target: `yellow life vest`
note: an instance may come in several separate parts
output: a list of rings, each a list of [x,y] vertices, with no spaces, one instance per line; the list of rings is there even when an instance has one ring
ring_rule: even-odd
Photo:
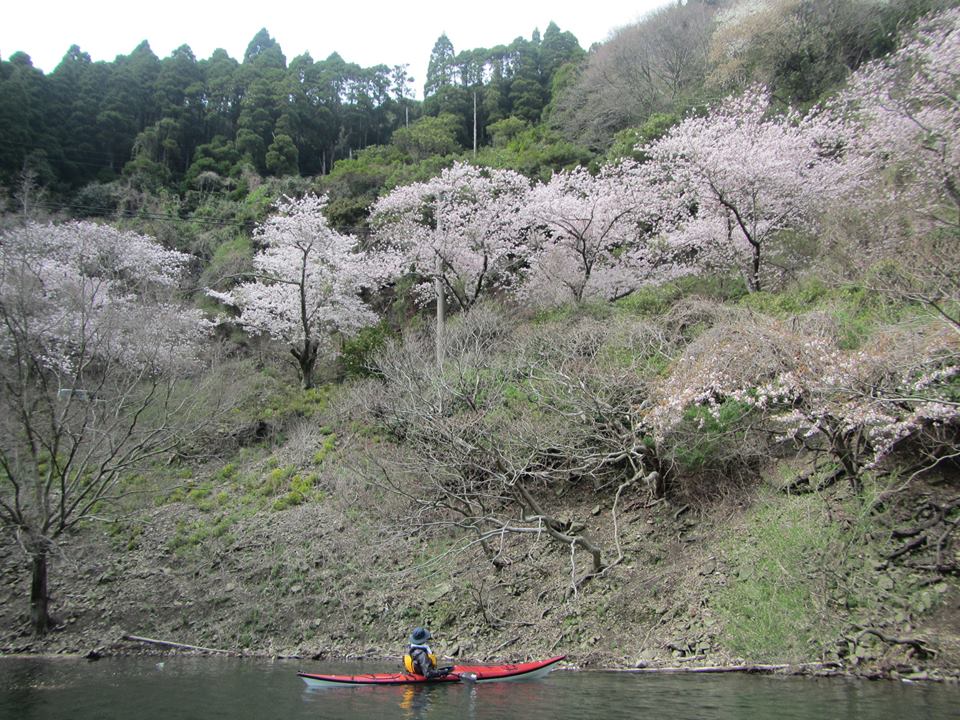
[[[417,674],[416,668],[414,666],[413,657],[409,654],[405,654],[403,657],[404,668],[410,673]],[[437,667],[437,659],[434,653],[431,653],[427,655],[433,668]]]

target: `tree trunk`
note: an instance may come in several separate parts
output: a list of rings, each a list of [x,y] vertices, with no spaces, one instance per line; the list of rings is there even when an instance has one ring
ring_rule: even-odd
[[[294,348],[290,348],[290,351],[297,361],[300,370],[302,390],[311,389],[314,385],[314,371],[319,349],[319,343],[316,339],[306,338],[301,349]]]
[[[49,602],[48,587],[47,552],[45,547],[33,552],[31,556],[32,566],[32,575],[30,603],[31,607],[31,624],[36,635],[44,635],[50,627],[50,619],[48,609]]]
[[[314,370],[316,358],[316,354],[312,352],[312,354],[302,359],[300,364],[302,379],[302,390],[308,390],[314,387]]]
[[[860,475],[861,465],[858,458],[859,454],[859,440],[858,433],[838,427],[832,429],[830,436],[831,452],[841,465],[854,493],[860,495],[863,488]]]
[[[748,293],[752,294],[761,291],[761,286],[760,271],[761,263],[760,246],[751,241],[752,251],[750,260],[747,266],[742,269]]]
[[[761,265],[760,246],[757,244],[753,244],[752,271],[752,282],[753,288],[751,292],[761,292],[761,282],[760,271]]]

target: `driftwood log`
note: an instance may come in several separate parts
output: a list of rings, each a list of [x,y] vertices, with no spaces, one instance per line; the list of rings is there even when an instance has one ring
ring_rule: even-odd
[[[842,664],[837,662],[826,662],[822,663],[782,664],[766,664],[711,666],[697,666],[693,667],[685,666],[638,668],[617,669],[610,672],[655,674],[656,673],[667,674],[690,673],[777,673],[781,672],[797,674],[812,671],[836,669],[842,668]]]
[[[240,653],[230,650],[210,648],[169,641],[149,638],[129,634],[125,634],[121,637],[124,640],[149,644],[181,650],[186,650],[196,652],[232,655],[237,655]]]

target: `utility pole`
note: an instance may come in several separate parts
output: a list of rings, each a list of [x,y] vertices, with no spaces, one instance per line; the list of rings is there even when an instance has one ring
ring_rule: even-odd
[[[474,89],[473,98],[473,155],[476,156],[477,152],[477,93]]]
[[[438,247],[435,258],[435,275],[434,279],[436,302],[436,325],[435,340],[436,346],[435,350],[438,370],[442,370],[444,357],[445,294],[442,279],[443,265],[441,252],[439,248],[443,247],[442,219],[444,208],[445,194],[441,191],[436,199],[435,218]]]
[[[436,310],[436,332],[435,336],[436,344],[436,360],[438,369],[442,369],[444,358],[445,295],[441,276],[442,272],[442,261],[441,256],[437,254],[435,262],[435,278]]]

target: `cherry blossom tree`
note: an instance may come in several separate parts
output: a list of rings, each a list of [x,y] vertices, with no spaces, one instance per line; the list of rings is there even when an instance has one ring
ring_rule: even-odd
[[[706,417],[690,410],[699,408],[718,420],[726,403],[733,402],[756,413],[750,424],[817,456],[826,456],[836,467],[833,478],[846,478],[856,492],[861,490],[863,472],[877,467],[898,448],[912,443],[925,468],[947,457],[956,457],[956,432],[960,424],[960,407],[955,398],[956,379],[959,372],[956,336],[940,322],[885,328],[861,348],[845,351],[828,323],[815,314],[785,321],[736,313],[703,334],[688,347],[653,394],[653,401],[642,423],[661,443],[675,442],[678,430],[692,417]]]
[[[881,167],[895,165],[899,171],[897,190],[906,193],[916,206],[932,223],[957,228],[960,224],[960,100],[960,7],[920,20],[911,40],[888,57],[868,64],[854,74],[847,89],[831,108],[853,122],[856,148],[870,157]]]
[[[189,429],[184,419],[196,393],[183,393],[183,384],[200,368],[198,354],[210,325],[197,311],[179,306],[172,297],[190,256],[164,249],[150,238],[87,222],[60,225],[27,224],[0,235],[0,521],[0,527],[10,532],[32,560],[31,623],[38,634],[49,629],[48,559],[59,536],[98,514],[122,493],[124,481],[140,463],[175,448]]]
[[[873,170],[871,183],[864,184],[853,207],[862,209],[864,238],[855,244],[849,240],[852,234],[846,227],[839,240],[853,246],[847,253],[860,268],[874,266],[868,282],[877,290],[894,297],[924,304],[955,330],[960,331],[960,240],[960,101],[960,9],[956,8],[923,19],[902,47],[888,57],[865,66],[852,76],[848,89],[829,107],[838,119],[848,125],[854,148]]]
[[[843,192],[852,171],[837,148],[836,127],[819,116],[803,120],[793,111],[780,115],[769,115],[769,92],[755,86],[739,97],[729,98],[705,117],[690,117],[662,138],[642,148],[659,171],[662,190],[685,214],[670,235],[673,243],[690,247],[698,256],[701,265],[739,268],[750,292],[759,291],[771,258],[786,247],[777,243],[791,231],[808,232],[814,230],[819,211],[826,202]]]
[[[630,161],[604,167],[597,175],[582,167],[555,174],[549,181],[533,188],[523,213],[524,221],[532,230],[530,237],[531,250],[521,294],[541,302],[560,302],[571,299],[577,302],[596,297],[611,300],[626,296],[651,279],[658,269],[661,280],[667,278],[664,260],[669,254],[656,243],[656,232],[663,220],[664,206],[653,191],[644,167]],[[673,265],[671,272],[675,272],[679,265]]]
[[[483,295],[496,288],[510,286],[515,280],[514,271],[525,253],[519,230],[520,210],[528,193],[529,183],[522,175],[510,170],[485,169],[458,162],[429,181],[398,187],[373,205],[372,218],[380,241],[398,249],[405,265],[421,277],[438,280],[445,299],[451,299],[461,311],[468,312]],[[429,285],[420,287],[425,300],[432,295]]]
[[[226,292],[207,290],[210,296],[239,309],[238,323],[250,332],[267,334],[288,345],[298,367],[303,388],[313,387],[315,368],[322,342],[335,333],[349,334],[377,321],[377,315],[361,295],[364,290],[377,287],[396,273],[396,262],[389,255],[359,252],[356,239],[331,228],[323,213],[327,198],[309,195],[299,199],[284,197],[276,205],[277,213],[268,218],[255,232],[255,238],[264,248],[252,258],[257,277]]]

